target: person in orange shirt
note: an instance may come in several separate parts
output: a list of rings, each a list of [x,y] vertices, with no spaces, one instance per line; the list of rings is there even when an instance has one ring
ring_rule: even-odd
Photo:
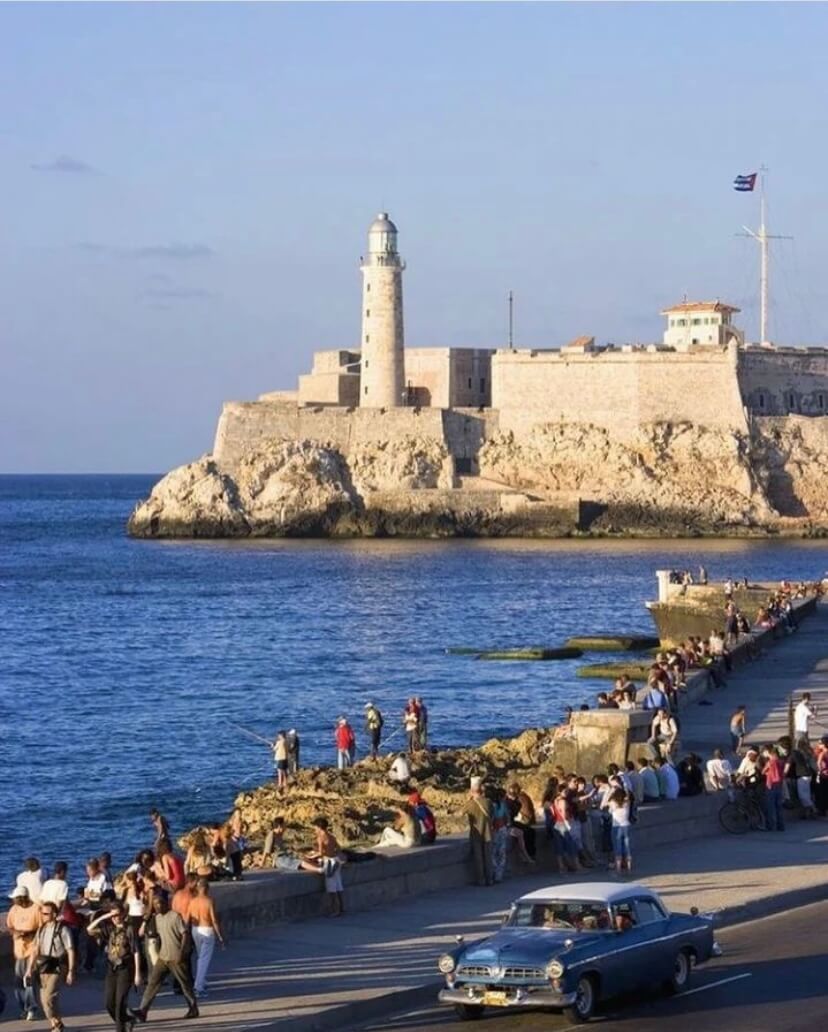
[[[7,915],[6,921],[8,930],[12,935],[15,973],[15,994],[20,1007],[22,1019],[31,1021],[35,1020],[37,1013],[37,983],[35,979],[25,979],[31,955],[35,947],[36,933],[40,926],[39,907],[33,903],[25,886],[18,884],[11,894],[13,904]]]

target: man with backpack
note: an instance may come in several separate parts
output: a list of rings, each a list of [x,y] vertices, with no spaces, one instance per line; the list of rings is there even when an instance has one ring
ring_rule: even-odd
[[[365,704],[365,723],[370,743],[371,758],[375,760],[378,758],[382,729],[384,724],[384,719],[380,710],[372,701]]]
[[[436,821],[432,810],[423,799],[419,792],[415,790],[408,796],[408,801],[413,809],[415,819],[419,824],[421,845],[432,844],[436,839]]]

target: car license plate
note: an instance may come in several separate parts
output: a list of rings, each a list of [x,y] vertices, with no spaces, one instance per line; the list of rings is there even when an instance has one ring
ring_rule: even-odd
[[[508,1001],[506,991],[488,991],[484,993],[483,1002],[485,1006],[508,1006]]]

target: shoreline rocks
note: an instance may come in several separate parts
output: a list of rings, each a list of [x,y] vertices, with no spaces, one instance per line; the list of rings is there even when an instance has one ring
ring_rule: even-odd
[[[758,421],[750,434],[683,423],[642,425],[623,441],[594,425],[565,423],[536,426],[520,437],[498,431],[479,447],[479,477],[454,478],[454,462],[443,442],[431,437],[406,436],[389,441],[361,442],[346,453],[328,442],[273,439],[258,446],[231,468],[223,468],[209,454],[166,475],[130,516],[128,533],[142,538],[397,537],[699,537],[828,536],[828,427],[825,420],[787,419]]]

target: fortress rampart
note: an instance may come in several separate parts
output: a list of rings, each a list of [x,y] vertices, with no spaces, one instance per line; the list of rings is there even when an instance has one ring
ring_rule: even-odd
[[[700,425],[747,430],[747,424],[736,374],[736,351],[676,352],[617,351],[572,354],[560,351],[498,351],[492,359],[493,406],[500,414],[500,428],[522,434],[538,423],[576,422],[597,424],[622,437],[642,424],[657,422],[692,422]]]
[[[388,410],[351,408],[323,405],[303,407],[289,401],[225,402],[218,424],[213,449],[213,457],[223,468],[232,469],[243,458],[268,441],[277,440],[310,440],[335,446],[346,456],[358,445],[387,442],[391,444],[406,437],[427,438],[443,441],[458,463],[459,470],[469,472],[482,442],[496,431],[499,423],[498,414],[491,410],[402,407]]]

